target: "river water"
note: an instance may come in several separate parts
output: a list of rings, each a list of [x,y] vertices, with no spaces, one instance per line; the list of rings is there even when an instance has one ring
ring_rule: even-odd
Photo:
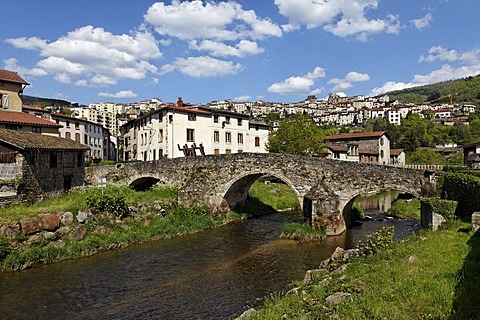
[[[287,290],[290,281],[303,279],[306,270],[316,268],[322,260],[328,258],[337,246],[351,247],[366,235],[385,225],[394,225],[397,235],[410,232],[417,227],[414,221],[387,221],[371,220],[340,235],[318,242],[303,243],[279,239],[282,224],[286,221],[302,221],[301,213],[278,213],[234,223],[219,228],[170,240],[161,240],[85,258],[57,263],[19,272],[0,274],[0,318],[11,319],[227,319],[237,316],[247,309],[261,304],[260,299],[274,292]]]

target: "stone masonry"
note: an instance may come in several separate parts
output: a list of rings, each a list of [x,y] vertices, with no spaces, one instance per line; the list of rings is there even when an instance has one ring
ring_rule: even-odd
[[[143,181],[152,181],[180,186],[179,203],[185,205],[204,205],[217,212],[225,213],[245,203],[251,185],[260,177],[266,175],[274,176],[285,182],[295,193],[306,217],[311,223],[326,225],[329,234],[340,234],[351,224],[350,209],[356,197],[393,189],[419,197],[422,189],[429,177],[420,170],[333,160],[328,159],[275,154],[243,154],[170,159],[86,168],[86,181],[95,185],[99,177],[106,177],[108,182],[117,182],[131,185]]]

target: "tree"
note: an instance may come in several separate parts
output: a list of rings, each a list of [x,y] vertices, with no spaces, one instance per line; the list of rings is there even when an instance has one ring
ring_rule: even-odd
[[[291,117],[281,120],[279,124],[278,130],[272,132],[269,136],[269,140],[266,147],[267,147],[268,152],[309,156],[325,156],[325,143],[324,141],[325,135],[322,129],[318,127],[311,117],[308,115],[296,115]]]

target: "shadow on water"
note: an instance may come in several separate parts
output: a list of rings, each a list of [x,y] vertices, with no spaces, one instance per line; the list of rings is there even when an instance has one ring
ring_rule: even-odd
[[[478,319],[480,312],[480,305],[479,301],[480,293],[480,229],[468,240],[469,251],[466,257],[462,268],[457,275],[458,282],[455,289],[455,296],[452,311],[449,319]]]

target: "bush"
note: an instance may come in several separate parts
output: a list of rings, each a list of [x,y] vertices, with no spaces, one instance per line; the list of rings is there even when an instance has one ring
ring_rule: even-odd
[[[359,251],[360,255],[374,254],[390,246],[393,241],[394,227],[390,226],[391,227],[384,227],[372,234],[365,236],[365,241],[362,243],[358,243],[356,247]]]
[[[458,201],[458,205],[456,210],[455,215],[461,217],[465,217],[469,216],[474,212],[480,210],[480,179],[472,175],[463,173],[446,173],[442,175],[441,180],[442,194],[445,199]]]
[[[4,259],[11,251],[10,242],[9,240],[3,237],[0,237],[0,261]]]
[[[89,194],[86,198],[87,206],[92,207],[101,212],[106,212],[115,216],[122,218],[127,217],[130,213],[126,201],[126,197],[123,193],[118,190],[110,189],[109,191],[108,189],[102,194]]]
[[[390,209],[388,209],[387,213],[392,216],[399,218],[412,218],[416,219],[420,218],[420,206],[418,200],[408,200],[397,199],[392,205]]]
[[[422,206],[423,204],[433,212],[441,215],[448,220],[450,219],[454,219],[455,218],[455,214],[457,207],[458,202],[456,201],[440,199],[432,198],[421,199]]]

